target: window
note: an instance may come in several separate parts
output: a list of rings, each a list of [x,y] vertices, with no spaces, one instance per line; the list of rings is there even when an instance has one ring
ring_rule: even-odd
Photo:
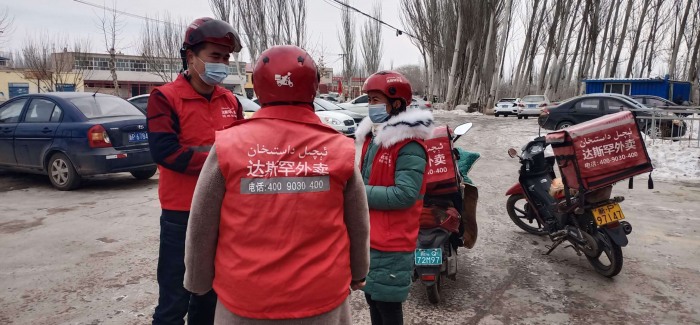
[[[0,109],[0,123],[17,123],[18,121],[25,103],[26,103],[26,99],[22,99],[13,102]]]
[[[70,99],[70,102],[76,106],[88,119],[103,117],[128,116],[143,116],[143,113],[135,106],[120,98],[111,96],[90,96],[81,97]]]
[[[646,106],[648,107],[652,107],[656,108],[657,107],[661,107],[672,106],[672,105],[668,103],[658,99],[654,98],[647,98],[647,102]]]
[[[627,83],[607,83],[605,84],[604,85],[604,93],[616,93],[625,95],[630,96],[630,94],[631,84]]]
[[[615,99],[604,99],[604,101],[607,107],[608,111],[613,112],[619,112],[625,110],[633,109],[635,107],[632,107],[628,104],[622,102],[622,101]]]
[[[600,100],[596,98],[591,98],[589,99],[584,99],[575,104],[574,108],[578,111],[588,113],[598,113],[600,110]]]
[[[367,95],[363,95],[363,96],[358,97],[353,103],[357,104],[368,103],[368,97]]]
[[[56,106],[55,107],[51,116],[50,122],[60,122],[61,120],[62,115],[62,111],[60,107]]]
[[[31,123],[45,123],[51,121],[53,114],[54,108],[56,107],[55,103],[48,100],[42,99],[33,99],[30,103],[29,107],[26,114],[24,118],[24,122]]]
[[[524,102],[529,103],[534,103],[545,102],[545,98],[544,96],[536,95],[532,95],[528,96],[526,96],[520,101]]]

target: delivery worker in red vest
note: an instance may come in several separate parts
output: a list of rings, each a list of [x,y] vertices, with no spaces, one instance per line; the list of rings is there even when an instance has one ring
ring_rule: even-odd
[[[364,82],[363,91],[369,96],[369,116],[361,122],[356,133],[359,162],[369,204],[371,236],[370,269],[364,289],[373,325],[403,324],[402,302],[406,300],[412,281],[414,254],[426,185],[424,178],[427,162],[427,154],[423,141],[432,135],[433,119],[431,112],[417,109],[407,109],[407,105],[411,103],[412,93],[408,80],[401,74],[391,71],[384,71],[373,74]]]
[[[213,291],[201,296],[193,296],[183,287],[185,235],[193,193],[200,172],[215,138],[215,131],[224,129],[243,117],[242,110],[234,95],[228,90],[218,85],[227,77],[230,53],[240,51],[241,43],[236,32],[227,22],[210,18],[199,18],[188,26],[181,52],[185,72],[179,75],[175,81],[154,89],[150,95],[147,110],[150,151],[159,168],[159,197],[162,209],[159,257],[157,275],[159,287],[159,299],[153,318],[153,324],[184,324],[184,315],[188,315],[188,324],[212,324],[216,305],[216,296]]]
[[[285,324],[291,320],[302,320],[293,324],[350,324],[349,290],[363,287],[369,264],[369,215],[362,178],[354,162],[355,151],[353,141],[322,123],[314,111],[313,101],[317,91],[319,76],[316,65],[307,52],[295,46],[275,46],[263,52],[255,64],[252,80],[262,108],[250,119],[238,122],[229,129],[217,132],[215,145],[206,161],[196,188],[187,232],[185,288],[195,293],[205,293],[214,288],[218,296],[216,324]]]

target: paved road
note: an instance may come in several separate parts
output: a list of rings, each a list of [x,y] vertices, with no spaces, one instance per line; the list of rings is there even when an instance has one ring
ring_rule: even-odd
[[[551,256],[543,256],[547,239],[526,234],[514,226],[506,214],[504,192],[516,179],[518,164],[506,155],[507,148],[521,146],[538,132],[535,120],[444,114],[436,116],[439,121],[454,126],[466,121],[475,122],[475,128],[457,143],[463,148],[481,152],[483,156],[470,175],[479,186],[479,238],[475,249],[460,251],[458,281],[447,281],[443,291],[445,302],[437,306],[430,305],[422,287],[416,284],[404,308],[408,324],[606,324],[619,323],[642,324],[696,324],[700,323],[700,252],[700,184],[656,180],[656,189],[647,191],[644,179],[638,178],[635,190],[628,190],[626,184],[618,184],[613,194],[626,196],[623,208],[634,229],[628,247],[624,248],[625,259],[622,273],[612,280],[596,275],[584,257],[579,257],[570,249],[557,249]],[[156,270],[159,226],[158,222],[157,179],[136,182],[127,174],[93,179],[77,192],[55,192],[44,177],[0,172],[0,324],[148,324],[157,299]],[[369,315],[362,295],[354,292],[352,302],[356,324],[369,324]]]

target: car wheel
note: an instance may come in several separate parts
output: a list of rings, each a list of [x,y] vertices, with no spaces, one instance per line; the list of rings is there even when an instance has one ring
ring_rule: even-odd
[[[499,117],[499,113],[495,113],[494,116],[495,117]]]
[[[526,116],[523,117],[526,119],[528,119],[530,117],[526,115]]]
[[[661,128],[655,125],[651,125],[649,126],[648,126],[645,133],[652,139],[658,139],[662,138],[662,135]]]
[[[67,156],[61,153],[56,153],[50,158],[47,170],[50,181],[55,188],[62,191],[68,191],[73,190],[79,187],[81,180],[81,176],[76,171],[73,165]]]
[[[573,125],[573,123],[568,121],[563,121],[565,122],[560,122],[556,127],[557,130],[560,130],[569,127]]]
[[[134,171],[130,172],[134,178],[138,179],[139,180],[144,180],[149,179],[156,174],[157,170],[156,166],[154,168],[143,170]]]
[[[517,116],[518,119],[522,119],[522,116],[520,115]]]

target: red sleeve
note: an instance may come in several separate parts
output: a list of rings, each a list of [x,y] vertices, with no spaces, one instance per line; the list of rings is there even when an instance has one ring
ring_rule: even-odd
[[[149,98],[147,106],[148,135],[149,141],[150,151],[154,161],[159,165],[177,172],[188,174],[199,174],[208,155],[208,152],[196,151],[191,148],[181,145],[179,141],[180,126],[177,114],[164,94],[157,90],[154,90]]]

